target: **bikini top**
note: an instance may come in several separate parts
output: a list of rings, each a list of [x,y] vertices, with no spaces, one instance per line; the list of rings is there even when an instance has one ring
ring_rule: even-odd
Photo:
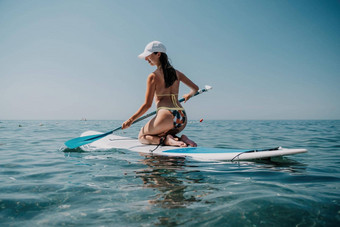
[[[184,108],[179,106],[177,103],[178,101],[176,96],[179,96],[176,94],[162,94],[160,95],[156,94],[156,96],[161,97],[167,96],[171,98],[172,104],[173,102],[174,107],[158,107],[157,110],[162,109],[178,110],[184,110]]]

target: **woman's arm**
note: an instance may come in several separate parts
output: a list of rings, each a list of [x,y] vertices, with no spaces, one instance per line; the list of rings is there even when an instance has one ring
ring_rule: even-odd
[[[177,70],[178,76],[180,81],[187,85],[191,90],[188,94],[183,95],[183,97],[185,100],[184,102],[188,101],[199,89],[200,88],[187,77],[182,73],[178,71]]]
[[[125,129],[131,126],[132,123],[146,112],[152,105],[153,100],[155,91],[155,74],[153,73],[149,75],[147,79],[147,87],[145,97],[145,101],[134,115],[129,118],[129,119],[122,124],[122,129]]]

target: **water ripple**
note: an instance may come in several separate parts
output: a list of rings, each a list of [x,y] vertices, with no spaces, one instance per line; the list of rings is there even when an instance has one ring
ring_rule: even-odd
[[[339,150],[340,121],[206,121],[202,123],[191,122],[184,131],[201,146],[242,149],[281,146],[289,148],[307,148],[310,152],[295,156],[250,162],[201,162],[188,158],[180,158],[144,155],[121,150],[111,150],[99,152],[84,152],[79,149],[65,149],[63,142],[78,135],[74,133],[90,130],[110,131],[113,125],[120,125],[120,121],[14,121],[1,121],[0,164],[0,226],[133,226],[195,226],[338,226],[340,218],[340,165]],[[120,133],[124,136],[135,136],[143,121],[130,129]]]

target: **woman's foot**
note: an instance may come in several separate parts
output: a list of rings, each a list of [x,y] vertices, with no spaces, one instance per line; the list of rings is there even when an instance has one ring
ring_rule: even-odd
[[[187,147],[187,143],[184,143],[186,142],[180,140],[176,140],[172,135],[167,135],[165,141],[164,140],[165,145],[171,146],[186,147]]]
[[[186,135],[182,135],[180,139],[182,141],[188,145],[192,147],[197,147],[197,144],[193,141],[189,139]]]

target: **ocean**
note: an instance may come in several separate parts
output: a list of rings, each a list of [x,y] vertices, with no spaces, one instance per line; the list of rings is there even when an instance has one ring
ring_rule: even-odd
[[[11,121],[0,120],[0,226],[202,226],[340,226],[340,120],[229,121],[221,120],[190,121],[184,133],[197,142],[199,146],[226,148],[255,149],[281,146],[287,148],[307,148],[309,153],[266,160],[236,162],[198,161],[188,158],[175,158],[143,155],[125,150],[117,150],[86,152],[76,149],[65,149],[62,143],[88,130],[109,131],[121,125],[120,121]],[[144,120],[117,134],[125,136],[136,137]]]

